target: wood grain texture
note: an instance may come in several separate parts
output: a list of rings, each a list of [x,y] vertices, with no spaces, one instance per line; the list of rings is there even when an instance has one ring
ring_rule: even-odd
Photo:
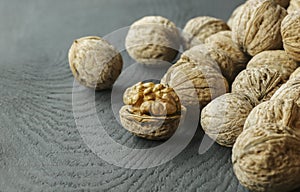
[[[196,0],[150,0],[146,1],[134,0],[104,0],[100,1],[92,0],[85,1],[75,0],[51,1],[46,0],[21,2],[16,0],[7,1],[0,0],[0,72],[0,192],[21,191],[29,192],[42,191],[199,191],[220,192],[247,191],[238,182],[232,171],[231,156],[231,150],[215,144],[203,155],[198,155],[198,149],[204,133],[199,129],[190,144],[173,160],[161,166],[144,170],[134,170],[117,167],[104,161],[94,154],[83,141],[76,127],[72,109],[72,94],[73,78],[67,62],[67,51],[72,42],[76,38],[87,35],[96,35],[103,36],[116,29],[130,25],[135,20],[145,15],[162,15],[174,21],[179,27],[183,27],[186,21],[195,16],[208,15],[226,19],[230,16],[231,12],[240,1],[233,2]],[[111,90],[96,93],[95,99],[98,116],[107,120],[107,131],[112,138],[120,143],[133,148],[147,148],[159,145],[161,142],[151,142],[137,138],[122,129],[115,118],[109,101]],[[132,61],[127,55],[123,54],[126,68]],[[80,101],[79,105],[85,105],[84,101]]]

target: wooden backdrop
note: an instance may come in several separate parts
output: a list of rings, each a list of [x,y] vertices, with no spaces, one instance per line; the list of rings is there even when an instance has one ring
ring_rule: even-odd
[[[146,15],[161,15],[175,22],[177,26],[182,28],[190,18],[202,15],[209,15],[227,20],[235,7],[244,0],[119,0],[29,0],[25,1],[13,0],[0,0],[0,191],[24,191],[28,192],[43,191],[164,191],[237,192],[248,191],[240,185],[233,173],[231,161],[231,149],[214,144],[206,153],[199,155],[198,149],[204,133],[199,129],[192,141],[176,158],[160,166],[143,170],[136,170],[121,168],[106,162],[93,153],[85,143],[79,133],[74,120],[72,105],[72,97],[73,77],[69,69],[67,58],[67,52],[73,40],[86,35],[93,35],[104,36],[120,28],[128,26],[136,20]],[[105,119],[109,125],[107,131],[112,138],[133,147],[147,147],[158,144],[139,139],[121,129],[113,115],[110,102],[110,90],[96,93],[96,106],[98,115]],[[133,61],[124,53],[124,69]]]

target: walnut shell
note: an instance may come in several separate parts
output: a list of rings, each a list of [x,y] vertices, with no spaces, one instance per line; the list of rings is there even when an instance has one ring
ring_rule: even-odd
[[[127,50],[130,56],[138,62],[143,64],[152,65],[158,65],[173,61],[177,55],[180,46],[181,40],[179,32],[174,23],[163,17],[159,16],[147,16],[133,23],[130,28],[126,37],[125,44]]]
[[[242,5],[237,6],[233,11],[230,17],[227,22],[227,24],[230,28],[231,30],[233,26],[236,21],[238,13],[244,9],[242,8],[244,5],[245,4],[240,4]]]
[[[250,57],[241,51],[239,47],[232,41],[232,32],[230,31],[222,31],[212,35],[205,40],[205,43],[210,45],[213,47],[226,53],[232,61],[233,63],[233,70],[234,74],[233,75],[233,80],[237,74],[244,69],[245,69],[247,64],[250,59]]]
[[[189,49],[194,46],[204,43],[205,39],[211,35],[216,33],[220,31],[228,30],[230,29],[227,24],[223,20],[212,17],[206,16],[201,16],[199,17],[193,18],[188,21],[185,26],[183,30],[183,36],[185,44],[185,49]]]
[[[282,85],[283,81],[281,77],[281,75],[278,71],[269,69],[267,68],[252,68],[244,70],[236,77],[236,78],[232,85],[232,92],[235,93],[242,93],[246,94],[249,98],[251,98],[254,103],[261,102],[268,100],[269,100],[276,90]]]
[[[290,76],[289,80],[290,78],[290,80],[296,78],[300,78],[300,67],[298,67]]]
[[[281,50],[270,50],[268,51],[264,51],[254,56],[249,62],[247,66],[248,70],[250,68],[256,68],[267,67],[267,68],[276,70],[281,73],[282,77],[284,81],[287,81],[292,73],[298,66],[298,65],[295,61],[288,57],[288,56],[285,51]]]
[[[143,83],[139,82],[126,90],[123,96],[123,101],[125,105],[119,111],[121,123],[125,129],[134,134],[140,137],[153,140],[157,140],[166,139],[172,136],[176,130],[178,126],[180,121],[184,116],[185,112],[185,108],[181,106],[179,98],[172,88],[166,86],[161,84],[155,84],[151,82]]]
[[[282,48],[282,40],[280,32],[280,26],[281,22],[286,15],[286,10],[272,1],[268,0],[248,0],[242,8],[242,10],[237,13],[236,18],[237,18],[233,24],[232,29],[232,37],[234,42],[245,52],[252,56],[266,50],[278,49]]]
[[[181,58],[177,63],[170,67],[167,72],[161,80],[161,83],[166,84],[174,89],[178,95],[182,104],[187,107],[192,106],[198,106],[203,107],[207,104],[213,99],[227,92],[228,92],[228,85],[227,80],[223,77],[221,73],[209,66],[205,66],[208,60],[202,60],[203,64],[201,63],[196,63],[195,61],[191,60],[188,61]]]
[[[82,85],[99,90],[110,88],[118,77],[121,72],[123,63],[122,58],[119,52],[111,45],[105,40],[99,37],[93,36],[89,36],[87,37],[83,37],[74,41],[69,51],[68,58],[69,56],[69,64],[72,72],[74,76],[78,81]]]
[[[244,123],[249,113],[253,109],[254,105],[251,101],[246,95],[234,93],[227,93],[215,99],[211,102],[205,107],[203,109],[201,113],[201,125],[206,134],[217,142],[221,145],[228,147],[232,147],[235,141],[238,136],[243,130]]]
[[[300,80],[299,78],[295,78],[289,80],[278,89],[271,98],[272,101],[278,99],[283,99],[285,100],[290,99],[294,100],[300,107]]]
[[[281,32],[283,41],[283,45],[285,50],[289,56],[290,57],[296,61],[300,62],[300,10],[296,12],[294,12],[286,16],[282,22],[281,27]]]
[[[300,186],[300,137],[299,133],[290,127],[278,124],[268,123],[264,124],[257,124],[243,131],[237,139],[233,147],[232,156],[233,169],[240,183],[251,190],[265,192],[270,191],[275,192],[290,191]]]
[[[288,14],[290,14],[295,11],[300,10],[300,1],[298,0],[290,0],[290,3],[287,9]]]
[[[231,83],[234,79],[238,71],[235,66],[234,64],[227,54],[221,50],[219,50],[212,46],[212,45],[203,44],[201,45],[197,45],[186,51],[181,55],[181,59],[184,60],[188,61],[192,60],[200,65],[204,65],[209,66],[221,72],[226,79]],[[203,61],[206,60],[206,62]]]
[[[261,124],[264,123],[275,123],[293,128],[299,128],[300,126],[300,121],[299,117],[300,113],[300,108],[293,100],[289,99],[281,100],[283,99],[272,99],[274,100],[264,102],[256,106],[251,112],[247,118],[244,126],[244,130],[245,130],[255,125]]]

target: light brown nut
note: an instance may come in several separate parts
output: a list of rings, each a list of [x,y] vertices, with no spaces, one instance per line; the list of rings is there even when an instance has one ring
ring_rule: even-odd
[[[204,43],[205,39],[211,35],[224,30],[229,30],[229,28],[225,21],[216,18],[207,16],[201,16],[199,17],[193,18],[188,21],[185,26],[183,30],[183,36],[185,44],[185,49],[189,49],[194,46]]]
[[[236,21],[238,13],[244,9],[242,8],[244,4],[240,4],[242,5],[237,6],[233,11],[230,17],[227,22],[227,24],[230,28],[231,30],[232,28],[232,27]]]
[[[282,125],[297,129],[298,128],[300,127],[300,121],[299,117],[300,113],[300,108],[293,100],[289,99],[272,99],[274,100],[264,102],[256,106],[251,112],[247,118],[244,126],[244,130],[245,130],[255,125],[258,125],[264,123],[273,123]],[[299,132],[300,134],[300,130],[299,128]]]
[[[272,101],[278,99],[283,99],[285,100],[290,99],[294,100],[300,107],[300,78],[294,78],[289,80],[278,89],[271,98]]]
[[[267,67],[267,68],[276,70],[281,73],[282,77],[284,81],[287,81],[292,73],[298,66],[298,65],[295,61],[288,57],[288,56],[285,51],[281,50],[271,50],[267,51],[264,51],[256,55],[251,59],[247,65],[247,68],[256,68]]]
[[[228,55],[224,52],[221,50],[217,49],[213,46],[208,44],[203,44],[201,45],[197,45],[186,51],[181,55],[181,59],[187,61],[193,60],[195,62],[201,64],[199,65],[204,65],[209,66],[221,72],[226,79],[231,84],[234,79],[240,70],[232,61]],[[205,59],[208,62],[204,62]],[[212,60],[216,62],[214,62],[210,61]]]
[[[296,61],[300,62],[300,10],[296,12],[293,12],[285,17],[281,25],[281,32],[283,41],[283,45],[285,50],[289,56],[290,57]]]
[[[249,98],[251,98],[254,103],[259,103],[264,101],[269,100],[276,90],[282,85],[283,81],[281,77],[281,75],[278,71],[269,69],[267,68],[252,68],[244,70],[236,77],[236,78],[232,85],[232,92],[235,93],[242,93],[246,94]]]
[[[250,59],[250,57],[241,51],[239,47],[232,41],[232,32],[230,31],[222,31],[212,35],[205,40],[205,43],[210,45],[213,47],[226,53],[233,62],[234,66],[234,70],[236,74],[237,75],[241,70],[245,69],[247,64]]]
[[[291,74],[289,79],[292,80],[290,79],[299,78],[300,80],[300,67],[299,67]]]
[[[77,81],[81,84],[90,88],[93,88],[97,90],[101,90],[110,88],[118,77],[121,72],[123,63],[122,58],[119,52],[110,44],[105,40],[99,37],[93,36],[89,36],[87,37],[83,37],[74,41],[69,51],[68,58],[69,56],[69,64],[72,72]]]
[[[248,0],[242,8],[242,10],[237,13],[236,18],[237,18],[233,24],[232,29],[232,37],[234,42],[246,53],[253,56],[263,51],[267,50],[278,49],[282,48],[282,40],[280,32],[280,26],[281,22],[286,15],[287,14],[285,9],[279,5],[270,0]]]
[[[290,3],[287,9],[288,14],[290,14],[295,11],[300,10],[300,1],[298,0],[290,0]]]
[[[203,63],[197,63],[192,60],[187,61],[187,60],[180,59],[175,65],[171,66],[167,72],[161,80],[161,83],[166,84],[174,89],[178,95],[182,104],[187,107],[194,106],[198,106],[203,107],[207,104],[213,99],[227,92],[228,92],[228,85],[227,81],[220,72],[209,66],[204,65],[209,61],[205,60],[202,60]]]
[[[130,132],[140,137],[153,140],[157,140],[166,139],[172,136],[176,130],[181,119],[182,121],[185,113],[185,108],[181,106],[179,98],[172,88],[166,86],[161,84],[155,84],[151,82],[146,83],[139,82],[126,90],[123,96],[124,105],[119,112],[121,122],[124,128]]]
[[[167,19],[163,17],[159,16],[146,16],[135,22],[131,26],[126,37],[125,45],[128,52],[130,56],[138,62],[143,64],[152,65],[158,65],[163,64],[166,62],[170,62],[174,60],[178,52],[180,46],[181,40],[179,32],[174,23]]]
[[[211,102],[205,107],[203,109],[201,113],[201,125],[206,134],[213,139],[218,143],[223,146],[232,147],[235,141],[238,136],[243,130],[244,123],[249,113],[253,109],[254,105],[251,101],[246,95],[233,93],[227,93],[215,99]]]
[[[257,124],[243,131],[237,139],[233,147],[232,154],[232,158],[233,168],[236,175],[241,184],[253,191],[268,192],[270,191],[275,192],[291,191],[300,186],[300,160],[299,162],[300,154],[300,135],[291,128],[283,125],[277,124],[267,123],[265,124]]]

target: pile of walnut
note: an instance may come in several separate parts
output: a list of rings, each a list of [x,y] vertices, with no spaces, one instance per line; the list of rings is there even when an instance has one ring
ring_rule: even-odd
[[[173,135],[184,115],[185,109],[190,110],[196,107],[201,110],[201,125],[205,133],[222,146],[233,147],[232,160],[235,174],[242,184],[253,191],[290,191],[300,186],[300,70],[299,66],[300,58],[300,5],[299,0],[249,0],[235,9],[227,23],[217,18],[205,16],[195,17],[187,22],[181,34],[173,22],[163,17],[157,16],[147,16],[133,23],[128,32],[125,45],[129,55],[137,62],[145,65],[158,67],[174,60],[181,45],[184,50],[179,59],[171,66],[158,84],[141,82],[127,89],[124,94],[123,99],[125,104],[119,112],[122,125],[129,131],[140,137],[154,140],[167,139]],[[75,41],[69,53],[71,69],[75,77],[84,85],[98,89],[104,89],[110,87],[118,76],[122,65],[122,59],[118,52],[110,45],[99,37],[89,37]],[[96,60],[87,59],[91,56],[97,57]]]

